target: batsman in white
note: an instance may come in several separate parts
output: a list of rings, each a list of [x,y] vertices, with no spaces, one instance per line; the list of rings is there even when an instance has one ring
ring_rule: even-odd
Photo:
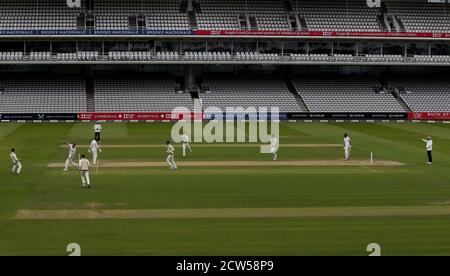
[[[87,188],[89,189],[91,184],[90,179],[89,170],[91,165],[88,159],[86,159],[85,155],[82,155],[80,160],[78,166],[81,176],[82,186],[83,188]]]
[[[78,165],[74,160],[74,159],[76,155],[77,148],[75,147],[77,146],[76,143],[72,143],[72,144],[66,141],[62,141],[65,142],[69,147],[69,153],[68,157],[65,162],[65,166],[64,171],[68,171],[69,166],[72,165],[75,167],[78,167]]]
[[[10,158],[13,164],[12,173],[15,174],[20,175],[21,173],[22,165],[15,152],[15,148],[11,149]]]
[[[183,133],[182,137],[181,135],[182,143],[183,157],[186,157],[186,152],[188,149],[191,154],[192,152],[192,150],[190,146],[190,137],[186,134],[188,133]]]
[[[174,159],[174,153],[175,149],[168,140],[166,143],[167,147],[166,154],[167,152],[167,156],[168,155],[166,160],[170,167],[170,170],[176,170],[178,169]]]
[[[351,142],[352,142],[351,138],[349,137],[347,133],[345,134],[344,135],[344,145],[345,161],[349,161],[350,159],[351,152],[352,146]]]
[[[273,157],[273,161],[277,161],[278,159],[278,155],[279,145],[280,147],[279,139],[274,135],[272,135],[270,141],[271,152]]]
[[[94,139],[91,143],[89,148],[89,152],[92,153],[93,159],[93,164],[96,165],[97,163],[98,155],[99,151],[101,153],[102,151],[97,141],[97,140]]]

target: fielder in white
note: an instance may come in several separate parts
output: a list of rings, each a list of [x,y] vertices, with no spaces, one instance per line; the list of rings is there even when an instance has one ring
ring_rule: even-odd
[[[74,160],[74,157],[75,159],[77,149],[76,148],[76,143],[70,144],[69,142],[65,141],[64,141],[69,147],[69,154],[67,159],[66,159],[64,171],[68,171],[69,166],[72,165],[75,167],[79,166],[78,165]]]
[[[167,151],[166,152],[168,155],[166,160],[170,167],[170,170],[176,170],[178,169],[174,159],[174,154],[175,148],[171,145],[169,141],[167,142],[166,143],[167,147]]]
[[[94,131],[95,137],[94,139],[99,142],[100,142],[101,138],[101,136],[102,126],[98,123],[97,122],[94,126]]]
[[[21,173],[22,165],[15,152],[15,149],[11,149],[10,158],[13,164],[12,173],[15,174],[20,175]]]
[[[81,175],[82,187],[83,188],[87,188],[89,189],[91,184],[90,179],[89,170],[91,165],[88,159],[85,158],[85,155],[82,155],[78,165],[79,170]]]
[[[345,161],[351,160],[350,159],[351,152],[352,146],[351,141],[352,141],[350,137],[349,137],[347,133],[344,136],[344,143]]]
[[[101,153],[102,151],[97,141],[94,139],[91,143],[89,148],[89,152],[92,153],[93,159],[93,164],[96,165],[97,163],[98,155],[99,151]]]
[[[184,134],[181,137],[182,141],[183,157],[186,157],[186,152],[188,149],[191,154],[192,152],[192,150],[190,146],[190,138],[186,133],[182,133]]]
[[[270,140],[271,148],[271,152],[273,157],[273,161],[277,161],[278,159],[278,155],[279,145],[280,147],[279,139],[274,135],[272,135]]]

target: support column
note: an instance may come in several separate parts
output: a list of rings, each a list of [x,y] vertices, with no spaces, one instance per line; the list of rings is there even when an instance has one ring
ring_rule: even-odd
[[[193,2],[192,0],[188,0],[188,4],[187,11],[189,12],[193,12],[194,11]]]
[[[195,82],[195,77],[193,65],[189,64],[184,66],[185,75],[185,87],[186,91],[194,91],[196,87]]]

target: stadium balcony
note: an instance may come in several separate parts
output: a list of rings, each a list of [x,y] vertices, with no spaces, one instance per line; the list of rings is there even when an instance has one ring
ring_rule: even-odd
[[[186,52],[182,53],[166,51],[161,52],[143,51],[111,51],[104,54],[97,51],[79,51],[81,52],[69,53],[33,52],[25,54],[22,52],[0,52],[0,62],[19,63],[47,62],[88,63],[123,62],[155,63],[159,62],[182,63],[188,62],[201,63],[213,63],[217,62],[230,63],[258,63],[303,64],[312,64],[316,63],[321,64],[331,64],[335,63],[340,64],[350,63],[355,64],[411,64],[446,65],[450,64],[450,55],[414,55],[405,57],[401,55],[378,55],[372,54],[355,56],[348,54],[283,54],[248,52]]]

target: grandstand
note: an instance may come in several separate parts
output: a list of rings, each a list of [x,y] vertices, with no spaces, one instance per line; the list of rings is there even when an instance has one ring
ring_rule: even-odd
[[[180,5],[180,1],[176,0],[151,0],[140,1],[134,0],[129,1],[113,0],[100,0],[95,2],[95,20],[95,28],[109,30],[125,30],[131,27],[129,22],[130,16],[145,15],[145,20],[143,24],[148,30],[185,30],[190,28],[187,15],[179,12]]]
[[[272,107],[278,107],[281,112],[303,112],[295,99],[282,79],[277,78],[267,77],[263,78],[259,77],[234,77],[230,76],[225,78],[209,78],[205,80],[205,84],[209,87],[210,91],[201,95],[204,109],[215,107],[224,111],[229,107],[241,107],[245,109],[252,107],[265,107],[269,109]]]
[[[178,107],[184,107],[193,110],[193,102],[190,94],[182,93],[176,93],[175,86],[175,80],[169,78],[161,77],[152,79],[147,78],[143,79],[111,79],[103,78],[95,80],[95,104],[97,112],[170,112]]]
[[[68,9],[64,1],[54,0],[23,0],[19,1],[11,0],[4,0],[0,2],[0,30],[72,30],[77,29],[77,16],[80,12],[73,9]]]
[[[450,109],[450,81],[446,78],[437,78],[433,77],[425,78],[397,77],[399,78],[393,78],[389,80],[389,84],[399,93],[399,95],[412,111],[417,112],[448,112]]]
[[[352,0],[348,1],[344,0],[339,0],[335,1],[292,1],[295,8],[295,12],[298,12],[299,16],[304,19],[307,27],[306,29],[312,31],[324,31],[373,32],[377,32],[381,31],[379,22],[377,17],[380,13],[380,11],[376,9],[369,9],[364,1]]]
[[[18,1],[7,0],[0,2],[0,30],[73,30],[89,28],[101,30],[126,30],[133,29],[162,30],[242,30],[283,31],[294,30],[356,32],[402,31],[421,32],[450,32],[449,4],[429,3],[425,0],[400,1],[390,0],[384,1],[382,8],[375,9],[367,7],[365,1],[355,0],[250,0],[246,1],[234,0],[227,1],[209,0],[186,1],[172,0],[131,0],[126,2],[119,0],[91,0],[90,9],[87,8],[86,0],[82,0],[82,10],[68,9],[65,5],[65,1],[53,0],[28,0]]]
[[[0,113],[69,113],[86,112],[86,93],[84,80],[78,79],[24,79],[18,78],[12,79],[0,80],[2,93],[0,95]]]
[[[299,94],[305,102],[311,112],[395,112],[406,112],[391,94],[375,90],[381,86],[380,83],[373,79],[361,77],[334,78],[320,77],[321,78],[303,79],[298,78],[294,80],[294,84]]]

